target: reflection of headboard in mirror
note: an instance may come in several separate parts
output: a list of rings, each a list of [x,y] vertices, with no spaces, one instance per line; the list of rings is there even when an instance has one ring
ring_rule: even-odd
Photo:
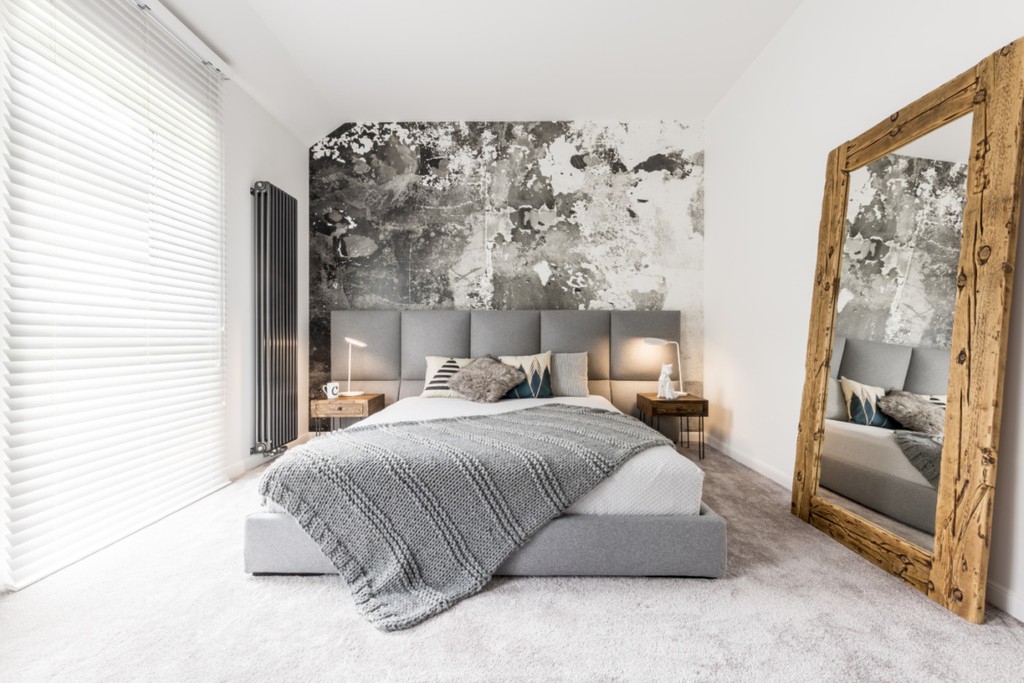
[[[1000,428],[1000,415],[1024,171],[1024,41],[1019,40],[997,51],[972,68],[831,151],[827,161],[805,369],[805,379],[793,482],[792,512],[882,568],[897,575],[941,605],[972,622],[983,622]],[[829,382],[835,360],[840,372],[857,358],[859,344],[846,339],[836,360],[833,356],[852,173],[892,153],[936,157],[912,144],[952,123],[952,133],[966,125],[960,118],[970,122],[970,138],[958,260],[950,275],[950,287],[955,287],[947,389],[937,393],[948,394],[937,494],[933,550],[927,549],[819,495],[822,447]],[[908,381],[936,390],[939,381],[931,371],[917,378],[917,368],[941,364],[939,352],[923,352],[913,378],[909,376],[915,350],[906,350]],[[889,268],[878,272],[891,278]]]
[[[944,395],[948,385],[950,349],[915,347],[854,339],[836,336],[833,346],[830,375],[837,380],[840,376],[887,389],[897,389],[924,395]]]

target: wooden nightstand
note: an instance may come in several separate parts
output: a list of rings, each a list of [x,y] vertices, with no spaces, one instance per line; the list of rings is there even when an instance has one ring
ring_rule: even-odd
[[[384,394],[378,393],[368,393],[355,397],[341,397],[334,399],[315,399],[310,401],[310,417],[320,420],[329,419],[333,430],[336,420],[342,418],[352,418],[357,419],[366,417],[380,411],[384,408]]]
[[[690,395],[678,397],[672,400],[658,398],[656,393],[638,393],[636,399],[637,407],[641,414],[641,419],[653,426],[656,417],[660,428],[660,416],[675,416],[679,418],[680,426],[680,445],[682,445],[683,425],[683,419],[686,419],[686,437],[685,448],[690,446],[690,417],[698,418],[698,451],[699,459],[704,459],[705,450],[704,445],[704,419],[709,413],[708,401],[700,396]]]

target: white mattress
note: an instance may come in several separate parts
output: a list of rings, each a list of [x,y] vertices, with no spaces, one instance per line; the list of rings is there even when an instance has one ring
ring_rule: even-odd
[[[892,430],[830,419],[826,419],[822,449],[823,456],[887,474],[913,483],[930,486],[929,482],[919,470],[911,464],[894,439]]]
[[[614,473],[571,506],[565,514],[614,515],[699,515],[704,472],[670,446],[659,446],[642,452],[629,459]],[[360,424],[377,424],[507,412],[547,403],[561,403],[593,407],[619,412],[608,400],[598,396],[584,397],[563,397],[547,399],[517,399],[488,404],[459,399],[415,397],[404,399],[365,419]],[[271,501],[266,501],[266,510],[274,512],[284,512]]]

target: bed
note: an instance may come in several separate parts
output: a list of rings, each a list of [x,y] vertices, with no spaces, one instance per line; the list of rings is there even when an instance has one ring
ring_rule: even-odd
[[[368,425],[524,410],[541,403],[558,403],[635,414],[635,393],[654,389],[662,358],[641,342],[642,337],[679,338],[679,312],[537,311],[335,311],[332,316],[332,340],[351,336],[372,342],[364,362],[353,366],[353,386],[386,394],[389,406],[360,424]],[[726,522],[701,501],[704,472],[669,446],[658,446],[634,455],[614,473],[537,532],[498,567],[497,575],[593,575],[721,577],[726,567]],[[479,404],[462,399],[422,398],[426,355],[477,357],[536,353],[542,350],[589,353],[590,397],[504,400],[494,404]],[[255,574],[326,574],[338,571],[292,516],[272,504],[249,515],[245,521],[244,555],[246,571]],[[334,349],[331,374],[339,378],[347,368],[339,348]]]
[[[928,533],[934,533],[937,491],[909,461],[893,437],[893,430],[856,424],[836,419],[825,419],[822,448],[820,486],[898,521]],[[842,376],[871,385],[929,395],[945,395],[948,383],[949,350],[898,345],[837,337],[833,351],[831,373],[833,380]]]

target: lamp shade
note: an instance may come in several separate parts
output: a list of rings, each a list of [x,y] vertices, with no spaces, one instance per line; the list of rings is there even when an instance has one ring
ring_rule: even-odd
[[[676,345],[679,389],[679,396],[685,396],[688,394],[683,389],[682,365],[681,358],[681,349],[679,343],[675,341],[652,337],[645,337],[643,340],[645,344],[653,346],[661,346],[671,344]]]
[[[348,337],[343,338],[347,343],[363,348],[367,346],[367,343]]]

